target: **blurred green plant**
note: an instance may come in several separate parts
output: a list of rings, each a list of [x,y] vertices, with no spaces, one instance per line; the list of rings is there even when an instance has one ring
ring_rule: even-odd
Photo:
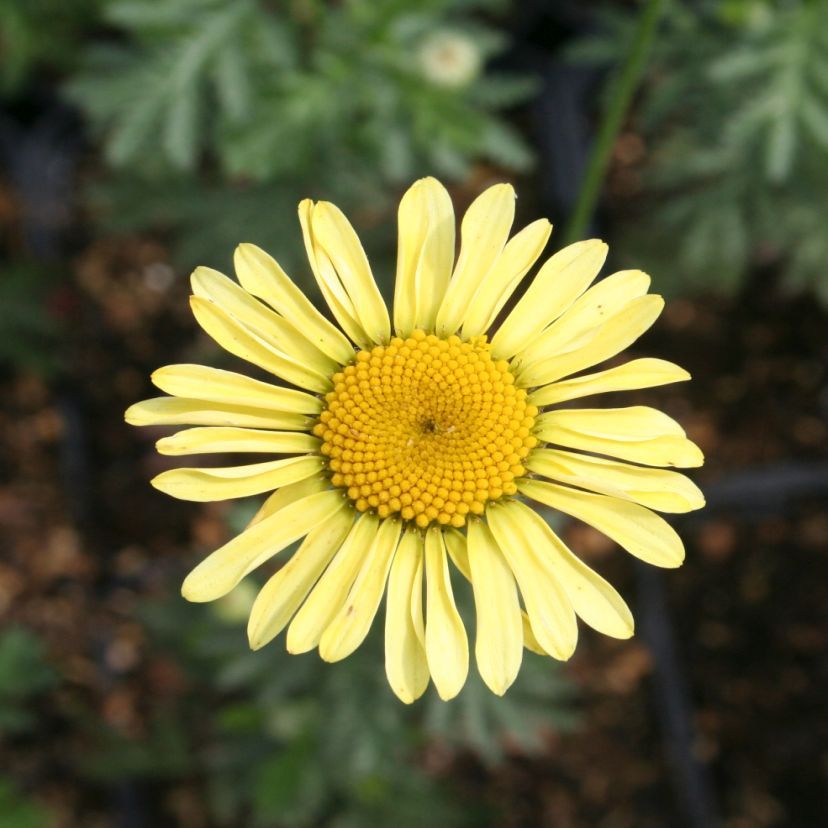
[[[22,627],[11,627],[0,633],[0,736],[7,737],[25,734],[36,727],[37,717],[32,707],[37,698],[57,684],[58,676],[47,660],[45,649],[40,639],[31,631]],[[0,814],[4,810],[0,803]]]
[[[59,336],[59,321],[50,306],[55,286],[55,274],[46,267],[30,262],[21,260],[7,263],[0,270],[0,365],[6,363],[44,375],[50,374],[56,367],[58,362],[55,346]]]
[[[592,219],[611,158],[612,151],[630,104],[646,68],[665,0],[649,0],[640,14],[626,54],[607,90],[605,106],[584,173],[583,180],[564,231],[563,245],[572,244],[583,238]]]
[[[416,4],[403,0],[331,2],[296,0],[278,10],[262,0],[167,0],[107,0],[103,17],[122,37],[93,45],[84,68],[71,79],[68,89],[101,137],[116,189],[106,198],[122,223],[132,217],[136,225],[165,223],[183,236],[187,253],[199,248],[201,261],[229,236],[277,245],[283,216],[293,214],[300,197],[322,194],[344,205],[377,204],[394,188],[425,172],[462,179],[473,161],[488,159],[514,170],[528,169],[532,155],[516,131],[491,113],[526,98],[535,88],[531,79],[482,73],[483,62],[504,47],[504,37],[471,16],[474,9],[503,5],[497,0],[430,0]]]
[[[632,125],[643,136],[648,153],[641,197],[631,204],[628,197],[615,225],[616,249],[625,258],[643,261],[674,291],[737,291],[755,264],[771,264],[780,271],[782,286],[793,291],[809,289],[828,304],[828,279],[824,265],[828,255],[828,237],[823,230],[828,208],[828,2],[824,0],[733,0],[693,4],[671,0],[654,47],[650,71]],[[570,48],[572,58],[600,63],[619,60],[634,32],[635,16],[617,8],[602,14],[602,32]]]
[[[13,96],[39,72],[64,70],[74,65],[79,55],[78,44],[83,32],[94,24],[103,0],[24,0],[0,0],[0,95]]]
[[[187,693],[175,699],[155,702],[156,720],[143,742],[104,732],[86,760],[86,772],[99,779],[142,778],[197,779],[212,818],[222,824],[299,826],[322,825],[343,828],[391,824],[409,828],[430,824],[452,827],[487,825],[494,817],[479,804],[464,801],[424,768],[423,756],[436,749],[469,752],[493,765],[503,758],[504,745],[526,752],[542,750],[544,733],[571,728],[575,720],[570,687],[553,663],[530,654],[506,702],[493,696],[474,675],[458,699],[447,706],[431,692],[413,706],[403,706],[389,690],[382,667],[382,621],[379,617],[368,640],[354,656],[331,666],[312,654],[291,657],[277,644],[255,653],[249,651],[242,627],[257,587],[247,581],[212,607],[188,605],[177,596],[143,606],[140,615],[153,636],[153,653],[170,658],[182,671]]]
[[[45,808],[21,796],[7,780],[0,778],[0,811],[4,828],[44,828],[55,823],[53,817]]]

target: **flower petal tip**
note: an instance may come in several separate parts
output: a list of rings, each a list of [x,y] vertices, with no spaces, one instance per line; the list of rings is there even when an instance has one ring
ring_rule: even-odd
[[[141,420],[137,413],[136,409],[138,404],[132,404],[124,413],[124,419],[127,424],[134,425],[141,425]]]
[[[263,648],[268,642],[258,632],[258,630],[254,631],[248,630],[248,643],[251,651],[257,651]]]
[[[159,439],[155,444],[156,451],[160,454],[168,455],[176,453],[170,448],[175,445],[175,443],[170,435]]]
[[[168,470],[157,475],[149,481],[152,486],[163,493],[174,496],[174,487],[169,486],[169,478],[173,470]]]
[[[549,655],[557,661],[565,662],[569,661],[573,655],[576,649],[576,643],[566,649],[556,648],[554,651],[550,648]]]
[[[192,271],[190,275],[191,284],[194,282],[198,281],[200,277],[209,273],[211,269],[203,265],[197,265]]]
[[[286,651],[291,655],[300,655],[309,652],[314,648],[315,644],[311,643],[291,641],[289,635],[286,644]]]
[[[413,186],[426,186],[443,188],[442,184],[439,180],[432,176],[424,176],[416,181]]]
[[[204,587],[193,580],[188,576],[181,585],[181,594],[184,599],[192,603],[206,603],[222,596],[209,594],[205,591]]]
[[[451,701],[453,699],[459,694],[462,688],[445,688],[441,690],[438,686],[437,688],[437,692],[440,699],[445,702]]]
[[[517,676],[513,676],[508,679],[503,679],[496,681],[483,678],[483,681],[491,692],[500,697],[504,696],[506,692],[511,686]]]

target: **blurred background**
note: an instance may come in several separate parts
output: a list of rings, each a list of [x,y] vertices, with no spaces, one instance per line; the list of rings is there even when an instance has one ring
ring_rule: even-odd
[[[5,828],[258,828],[470,826],[605,828],[814,826],[824,824],[828,768],[826,703],[828,574],[828,2],[824,0],[609,0],[606,4],[521,0],[0,0],[0,775],[0,824]],[[187,569],[245,524],[256,503],[179,504],[147,485],[168,461],[153,452],[160,430],[130,430],[121,416],[128,404],[152,394],[149,373],[167,362],[216,362],[218,355],[189,316],[187,275],[197,263],[229,271],[234,245],[245,240],[263,245],[314,296],[295,211],[306,196],[337,202],[358,226],[386,295],[391,297],[397,199],[412,180],[429,173],[447,182],[459,211],[488,184],[507,179],[518,187],[518,225],[545,214],[557,224],[548,253],[575,238],[598,234],[611,244],[611,268],[641,267],[670,301],[662,318],[633,351],[678,361],[694,374],[693,383],[610,398],[613,405],[657,404],[681,421],[709,458],[695,477],[709,497],[706,511],[675,521],[689,548],[684,568],[664,575],[640,566],[582,524],[560,525],[573,548],[618,586],[637,614],[638,634],[632,641],[610,641],[583,627],[579,650],[566,666],[527,653],[521,677],[503,700],[488,694],[474,675],[457,701],[440,703],[433,691],[409,708],[385,687],[380,631],[346,662],[323,666],[315,654],[288,658],[281,639],[254,655],[247,648],[245,622],[255,583],[212,605],[187,605],[177,591]]]

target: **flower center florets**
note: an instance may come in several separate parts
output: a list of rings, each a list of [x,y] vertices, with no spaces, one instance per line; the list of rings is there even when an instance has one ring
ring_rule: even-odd
[[[375,510],[381,518],[396,513],[424,528],[432,521],[462,527],[469,514],[483,514],[487,502],[516,492],[515,478],[525,473],[521,462],[537,441],[531,434],[537,409],[526,402],[526,391],[516,387],[507,361],[493,361],[485,335],[465,342],[455,335],[444,340],[419,330],[406,339],[394,337],[388,345],[359,352],[355,362],[333,376],[334,390],[326,395],[326,405],[313,432],[324,441],[320,452],[328,457],[332,483],[344,489],[360,511]]]

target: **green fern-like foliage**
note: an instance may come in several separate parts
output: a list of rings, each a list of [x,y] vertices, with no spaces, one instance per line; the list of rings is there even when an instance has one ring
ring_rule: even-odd
[[[146,172],[174,169],[192,169],[215,140],[216,130],[244,120],[252,113],[251,82],[255,71],[268,78],[295,63],[296,57],[284,25],[250,0],[230,4],[216,0],[177,0],[165,4],[147,0],[109,3],[105,10],[106,21],[129,35],[127,43],[97,45],[92,49],[86,70],[70,86],[75,98],[104,134],[107,159],[115,166],[149,163]]]
[[[650,73],[634,116],[634,125],[645,139],[649,152],[640,199],[620,211],[616,247],[625,258],[646,262],[666,290],[736,292],[757,261],[776,265],[782,287],[794,291],[808,290],[828,301],[828,278],[823,264],[828,256],[828,238],[823,230],[828,188],[828,1],[771,2],[767,0],[732,0],[728,2],[684,3],[672,0],[654,51]],[[616,60],[631,36],[633,19],[617,12],[605,16],[604,34],[578,45],[576,57],[596,61]]]
[[[122,227],[158,227],[173,231],[182,262],[208,261],[222,264],[240,238],[280,250],[291,249],[295,204],[306,195],[336,199],[344,206],[369,203],[380,207],[391,190],[425,172],[460,178],[472,161],[487,157],[507,167],[526,169],[532,158],[518,134],[491,113],[530,95],[533,85],[525,78],[491,76],[472,66],[467,78],[440,77],[441,65],[429,67],[425,49],[435,34],[454,39],[460,57],[470,53],[482,61],[502,47],[501,39],[469,17],[470,10],[490,3],[461,0],[433,0],[420,4],[355,0],[343,3],[297,2],[279,9],[259,0],[171,0],[162,4],[146,0],[109,1],[104,12],[108,22],[126,35],[116,43],[97,44],[84,70],[72,78],[69,89],[103,140],[107,161],[116,170],[96,187],[100,212]]]
[[[797,155],[814,150],[828,157],[828,3],[818,1],[781,5],[774,11],[762,5],[766,12],[745,28],[744,34],[728,54],[719,57],[711,65],[708,73],[712,82],[741,90],[743,99],[734,110],[727,128],[731,132],[730,141],[747,146],[755,142],[761,159],[765,178],[772,182],[786,182],[797,172]]]
[[[526,78],[496,77],[481,70],[486,59],[504,46],[501,38],[469,15],[475,7],[494,5],[483,0],[432,0],[419,4],[394,0],[271,4],[260,0],[165,0],[108,0],[104,19],[120,37],[94,46],[84,68],[71,79],[68,88],[101,139],[120,203],[144,203],[167,215],[166,202],[180,205],[172,224],[185,228],[205,219],[203,202],[215,203],[214,193],[226,192],[224,225],[232,222],[235,199],[263,189],[294,204],[305,195],[342,195],[343,205],[363,203],[426,172],[452,178],[464,176],[472,162],[486,158],[512,169],[527,169],[532,155],[517,133],[493,113],[530,95],[534,86]],[[205,223],[209,235],[217,215]]]

